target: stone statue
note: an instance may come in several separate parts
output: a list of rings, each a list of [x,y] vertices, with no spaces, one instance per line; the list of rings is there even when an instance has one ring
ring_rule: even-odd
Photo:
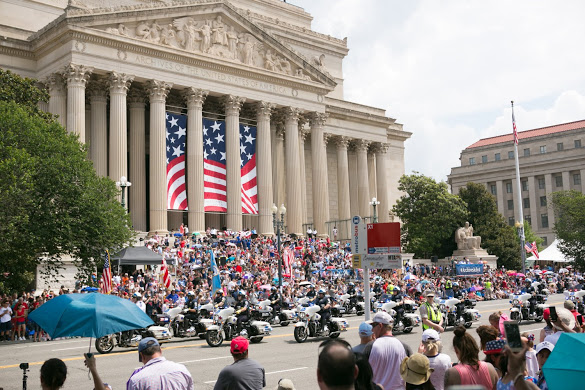
[[[161,34],[160,43],[166,45],[171,45],[171,40],[176,37],[175,36],[175,32],[172,24],[166,24],[162,29]]]
[[[228,45],[227,35],[225,29],[221,16],[218,15],[216,20],[212,21],[212,33],[213,31],[212,40],[212,44],[218,44],[224,46]]]
[[[238,37],[235,31],[234,30],[233,26],[229,26],[227,34],[228,46],[229,50],[235,60],[236,55],[236,51],[238,44]]]
[[[275,61],[273,57],[270,49],[268,49],[265,54],[265,67],[267,70],[274,71],[276,70],[275,65]]]
[[[206,53],[208,53],[212,45],[211,40],[212,29],[211,28],[208,21],[206,21],[204,25],[201,27],[200,31],[203,37],[201,50]]]
[[[458,250],[470,250],[481,249],[481,236],[473,236],[474,229],[472,225],[466,222],[464,227],[458,228],[455,233],[455,242],[456,240]]]
[[[150,28],[147,22],[145,21],[141,21],[137,26],[135,32],[137,37],[141,38],[142,39],[148,39],[150,35]]]

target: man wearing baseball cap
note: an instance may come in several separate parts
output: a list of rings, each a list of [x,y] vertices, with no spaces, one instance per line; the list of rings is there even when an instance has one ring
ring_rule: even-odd
[[[359,327],[358,331],[360,338],[360,342],[361,343],[352,348],[354,353],[363,353],[367,345],[373,338],[373,332],[371,324],[367,322],[362,322]]]
[[[261,389],[266,386],[265,371],[263,367],[256,361],[248,358],[248,354],[249,340],[239,335],[231,341],[230,351],[234,361],[231,365],[227,366],[222,369],[214,386],[214,390],[232,389],[234,390]]]
[[[426,299],[425,303],[421,305],[419,311],[422,322],[423,331],[429,329],[433,329],[440,333],[444,332],[443,326],[443,322],[442,313],[434,302],[435,293],[431,290],[426,290],[424,293]]]
[[[400,364],[407,355],[403,344],[392,335],[393,319],[387,312],[377,312],[372,319],[372,330],[375,337],[369,357],[369,362],[372,368],[373,374],[373,382],[379,384],[386,390],[404,389],[404,382],[400,374]]]
[[[143,367],[136,369],[131,376],[127,383],[127,390],[164,390],[168,389],[177,390],[192,390],[194,386],[191,375],[184,365],[166,360],[162,355],[160,345],[156,339],[152,337],[148,337],[141,340],[138,346],[138,351],[139,361],[143,363]]]

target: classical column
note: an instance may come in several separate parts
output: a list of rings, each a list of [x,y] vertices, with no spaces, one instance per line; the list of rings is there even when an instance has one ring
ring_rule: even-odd
[[[97,174],[104,177],[108,175],[108,171],[107,167],[108,161],[107,130],[107,87],[104,81],[91,81],[88,87],[89,91],[89,97],[91,108],[91,139],[89,140],[90,154],[92,160]]]
[[[239,126],[239,115],[242,105],[245,101],[245,98],[231,95],[224,96],[223,103],[225,108],[226,122],[226,168],[227,190],[227,228],[237,232],[242,230],[242,212],[241,189],[241,166],[240,149]]]
[[[380,203],[378,209],[378,222],[389,222],[389,213],[390,209],[389,198],[389,190],[387,176],[388,175],[387,168],[387,156],[388,144],[381,143],[376,145],[374,150],[375,154],[376,176],[376,185],[377,199]]]
[[[167,222],[167,197],[166,174],[166,117],[165,104],[166,98],[173,85],[162,81],[152,80],[147,81],[147,89],[150,99],[150,132],[149,143],[150,147],[149,164],[150,168],[149,177],[150,182],[149,185],[150,233],[166,234],[168,229]]]
[[[208,94],[208,91],[191,87],[185,90],[184,95],[187,105],[188,124],[187,125],[187,145],[186,149],[187,169],[188,222],[188,226],[191,232],[205,232],[204,193],[203,140],[202,110],[202,106]]]
[[[571,178],[570,173],[568,170],[562,172],[563,190],[566,191],[570,190],[571,188],[571,184],[570,180]]]
[[[350,142],[348,146],[348,168],[349,174],[350,196],[350,213],[352,217],[358,215],[359,215],[358,182],[357,157],[356,149],[354,144]]]
[[[89,100],[86,95],[85,101],[86,99],[85,106],[85,132],[84,137],[86,145],[90,142],[91,138],[91,105],[89,104]],[[90,146],[88,149],[88,157],[92,162],[91,150]]]
[[[64,127],[66,127],[67,117],[67,100],[65,86],[62,76],[58,74],[50,74],[45,81],[49,91],[49,112],[54,115],[58,115],[57,121]]]
[[[376,168],[376,156],[374,151],[375,147],[370,146],[368,150],[367,160],[368,166],[368,175],[369,191],[369,195],[370,199],[377,196],[377,191]]]
[[[272,212],[271,210],[273,202],[272,175],[271,132],[270,126],[271,126],[270,120],[272,111],[275,107],[274,104],[266,102],[259,102],[256,104],[257,124],[257,142],[256,146],[257,160],[256,168],[257,172],[257,184],[259,221],[258,232],[263,235],[268,235],[272,236],[274,232],[272,221]]]
[[[302,210],[300,166],[299,145],[298,122],[300,111],[298,108],[288,107],[284,110],[285,118],[285,132],[286,136],[285,149],[285,153],[287,172],[286,177],[287,215],[286,214],[288,234],[293,233],[298,235],[302,235]]]
[[[278,122],[275,127],[275,145],[273,177],[273,187],[274,185],[273,193],[275,194],[274,199],[274,203],[280,207],[280,205],[286,203],[285,170],[285,153],[284,130],[284,122]]]
[[[326,144],[324,141],[324,125],[328,115],[324,113],[314,113],[310,116],[311,136],[312,179],[313,197],[313,229],[316,229],[319,236],[327,236],[325,223],[328,219],[329,202],[327,197],[328,193],[327,160],[326,162]]]
[[[93,68],[71,63],[63,70],[62,75],[67,84],[67,132],[78,135],[80,142],[85,143],[85,86],[91,75]]]
[[[496,196],[498,212],[503,216],[505,216],[505,209],[506,205],[505,205],[503,180],[499,180],[497,181],[496,182]]]
[[[554,226],[555,220],[554,211],[552,207],[552,202],[550,202],[550,196],[554,191],[552,179],[553,179],[552,174],[545,174],[544,176],[545,180],[545,184],[547,200],[547,209],[549,229],[550,229]]]
[[[538,223],[538,219],[539,201],[537,185],[537,179],[533,176],[529,176],[527,179],[529,200],[530,208],[531,222],[531,226],[536,230]]]
[[[370,200],[369,193],[368,167],[367,160],[367,150],[370,142],[362,139],[355,140],[355,145],[357,153],[358,198],[359,215],[363,217],[368,217],[372,215],[369,204]]]
[[[301,194],[302,204],[305,205],[307,204],[307,178],[306,171],[305,148],[305,142],[310,132],[304,129],[304,118],[299,118],[299,153],[301,176]],[[303,207],[302,217],[303,223],[307,223],[308,221],[307,207]]]
[[[122,176],[128,177],[127,164],[127,108],[126,95],[131,82],[133,81],[134,76],[113,72],[109,76],[108,80],[110,96],[110,116],[109,139],[109,177],[114,181],[119,181]],[[121,201],[121,193],[117,198]]]
[[[348,137],[341,136],[336,138],[337,152],[337,167],[338,189],[338,212],[340,220],[347,220],[351,218],[350,190],[349,181],[348,147],[349,141]]]
[[[129,150],[130,154],[129,175],[128,179],[132,182],[132,186],[128,188],[129,207],[133,224],[134,230],[138,231],[145,232],[147,228],[146,211],[146,149],[145,138],[146,126],[145,117],[146,95],[142,89],[132,88],[129,94],[129,120],[130,124],[129,135]]]
[[[585,169],[581,169],[580,172],[580,180],[581,192],[585,194]]]

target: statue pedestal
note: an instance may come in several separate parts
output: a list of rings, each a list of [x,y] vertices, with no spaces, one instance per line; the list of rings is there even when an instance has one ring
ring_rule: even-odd
[[[491,255],[484,249],[470,249],[466,250],[455,250],[452,255],[454,260],[459,261],[463,260],[465,258],[469,259],[471,263],[476,264],[480,262],[485,262],[485,264],[491,266],[489,267],[493,269],[497,268],[497,256]]]

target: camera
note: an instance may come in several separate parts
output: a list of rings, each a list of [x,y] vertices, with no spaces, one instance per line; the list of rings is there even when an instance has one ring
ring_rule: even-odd
[[[28,370],[29,368],[29,363],[21,363],[19,367],[20,367],[21,370]]]

